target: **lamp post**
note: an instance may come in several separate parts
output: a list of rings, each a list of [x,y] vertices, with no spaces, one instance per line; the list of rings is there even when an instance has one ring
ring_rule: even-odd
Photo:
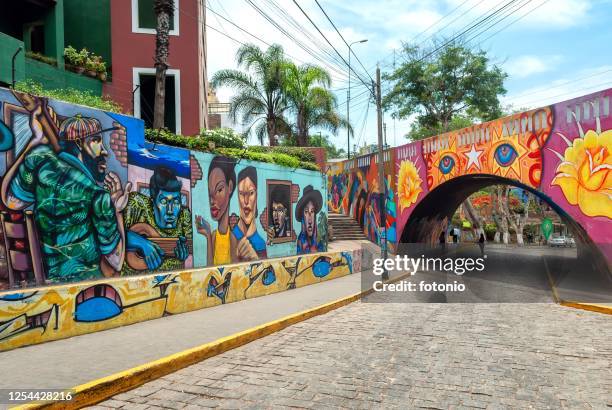
[[[364,40],[355,41],[349,44],[348,63],[348,79],[347,102],[347,123],[349,126],[347,126],[347,159],[350,159],[350,83],[351,70],[350,66],[351,56],[351,49],[352,45],[359,43],[364,43],[368,41],[367,39],[362,39]]]

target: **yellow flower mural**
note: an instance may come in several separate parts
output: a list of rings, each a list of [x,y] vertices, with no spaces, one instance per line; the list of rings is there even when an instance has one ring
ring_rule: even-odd
[[[422,191],[421,185],[422,181],[420,177],[417,169],[413,162],[409,161],[402,161],[399,169],[397,186],[398,192],[399,206],[400,210],[408,208],[417,201],[419,195]]]
[[[562,161],[558,166],[552,184],[560,187],[565,197],[570,204],[577,205],[584,214],[591,217],[602,216],[612,219],[612,130],[608,130],[602,133],[590,130],[581,138],[577,138],[570,142],[563,136],[559,134],[566,142],[568,146],[562,156],[556,153]]]

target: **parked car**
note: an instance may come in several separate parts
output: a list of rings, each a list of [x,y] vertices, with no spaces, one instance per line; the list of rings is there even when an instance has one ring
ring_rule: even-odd
[[[548,242],[550,247],[565,247],[566,245],[566,238],[563,236],[559,236],[555,237],[552,237]]]
[[[557,236],[550,239],[548,242],[550,247],[573,247],[575,246],[575,242],[574,238],[570,237],[561,236]]]

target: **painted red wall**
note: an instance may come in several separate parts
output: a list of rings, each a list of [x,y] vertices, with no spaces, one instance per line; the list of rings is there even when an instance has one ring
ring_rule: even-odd
[[[131,0],[111,0],[112,82],[106,83],[104,87],[104,93],[109,95],[123,106],[125,112],[132,113],[133,67],[154,68],[155,34],[132,33]],[[199,133],[199,84],[198,61],[198,9],[196,0],[181,0],[179,4],[180,12],[176,11],[179,16],[179,36],[170,36],[170,45],[169,68],[180,70],[181,118],[181,134],[186,135],[193,135]]]

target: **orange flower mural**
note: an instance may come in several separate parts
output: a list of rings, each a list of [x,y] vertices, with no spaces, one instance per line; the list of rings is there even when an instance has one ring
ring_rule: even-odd
[[[421,185],[423,180],[419,177],[419,172],[413,162],[407,160],[401,162],[397,180],[398,198],[400,211],[408,208],[417,201],[419,195],[422,191]]]
[[[558,156],[561,162],[557,167],[555,177],[550,184],[559,186],[568,202],[573,205],[577,205],[584,214],[591,217],[602,216],[612,219],[612,130],[608,130],[602,133],[598,124],[598,131],[590,130],[585,134],[579,126],[581,137],[574,139],[571,143],[562,133],[557,133],[568,145],[563,155],[551,150]]]

